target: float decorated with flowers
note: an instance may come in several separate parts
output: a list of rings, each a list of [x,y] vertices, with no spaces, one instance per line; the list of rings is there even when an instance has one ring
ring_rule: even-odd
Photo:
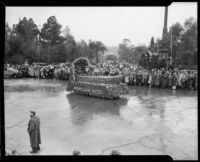
[[[68,91],[70,91],[76,94],[92,96],[110,99],[116,99],[120,97],[120,96],[128,93],[128,88],[126,84],[122,83],[123,76],[120,75],[116,76],[96,76],[90,75],[90,72],[87,73],[87,75],[83,73],[81,75],[80,72],[81,71],[83,72],[87,67],[91,70],[95,69],[95,66],[90,64],[88,59],[83,57],[77,59],[72,63],[72,67],[70,73],[70,79],[66,89]]]

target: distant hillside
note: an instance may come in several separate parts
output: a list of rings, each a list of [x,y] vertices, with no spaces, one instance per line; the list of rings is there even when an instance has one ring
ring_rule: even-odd
[[[107,51],[104,52],[106,53],[112,53],[118,57],[118,47],[107,47]]]

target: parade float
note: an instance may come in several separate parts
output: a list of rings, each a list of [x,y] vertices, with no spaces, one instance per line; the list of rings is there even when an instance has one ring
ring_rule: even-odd
[[[70,70],[70,79],[66,89],[68,91],[70,91],[76,94],[92,96],[103,98],[112,99],[116,99],[123,95],[127,94],[128,93],[128,89],[127,85],[122,83],[123,76],[119,75],[120,76],[97,76],[91,75],[93,70],[96,68],[94,65],[90,64],[89,60],[86,58],[82,57],[77,59],[72,63],[72,66]],[[86,67],[87,68],[89,69],[87,75],[85,72]]]

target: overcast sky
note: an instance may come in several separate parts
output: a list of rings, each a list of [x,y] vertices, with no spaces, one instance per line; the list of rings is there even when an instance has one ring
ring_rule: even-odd
[[[58,22],[64,27],[68,25],[76,41],[83,39],[88,42],[89,39],[102,41],[106,46],[117,46],[121,43],[124,38],[130,39],[132,44],[136,45],[140,44],[144,44],[148,45],[152,36],[156,39],[157,38],[161,38],[164,21],[164,7],[6,7],[6,22],[11,26],[18,23],[20,18],[26,17],[29,18],[33,18],[34,22],[41,28],[50,16],[56,16]],[[194,17],[197,19],[197,2],[177,2],[171,4],[168,9],[168,27],[177,22],[183,24],[186,19],[190,17]]]

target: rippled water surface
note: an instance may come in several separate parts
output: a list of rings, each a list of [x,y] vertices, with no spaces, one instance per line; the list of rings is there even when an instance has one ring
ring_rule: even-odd
[[[78,149],[85,155],[109,154],[112,149],[117,149],[124,155],[164,155],[169,155],[174,159],[197,159],[197,91],[193,91],[189,92],[184,90],[179,90],[173,91],[171,90],[142,87],[129,87],[129,91],[128,97],[117,100],[107,100],[91,97],[71,94],[65,91],[67,81],[49,80],[23,79],[4,79],[4,86],[6,141],[6,145],[7,149],[16,149],[19,154],[29,154],[30,149],[29,137],[27,131],[27,125],[29,118],[29,110],[35,110],[41,121],[41,135],[42,139],[41,150],[37,155],[72,155],[73,149]]]

